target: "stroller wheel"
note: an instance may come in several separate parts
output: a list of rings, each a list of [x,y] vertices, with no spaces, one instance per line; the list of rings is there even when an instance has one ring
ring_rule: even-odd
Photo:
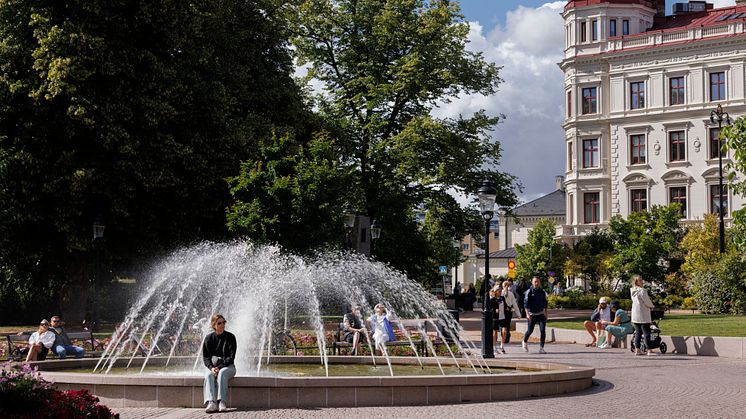
[[[661,342],[659,346],[659,351],[660,349],[661,354],[665,354],[667,351],[667,346],[665,342]]]

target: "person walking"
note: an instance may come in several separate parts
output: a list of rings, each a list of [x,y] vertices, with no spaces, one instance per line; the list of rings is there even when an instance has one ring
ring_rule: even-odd
[[[202,348],[203,362],[208,370],[205,374],[203,393],[207,413],[213,413],[217,411],[223,412],[227,411],[226,401],[228,393],[228,381],[236,375],[236,369],[234,364],[237,347],[236,338],[232,333],[225,331],[226,319],[220,314],[214,314],[211,318],[211,326],[214,331],[205,337]]]
[[[631,277],[633,285],[630,291],[632,301],[631,320],[635,330],[634,337],[635,355],[643,355],[642,351],[640,347],[641,337],[644,336],[645,345],[648,355],[654,355],[650,349],[650,325],[652,321],[651,314],[651,309],[655,308],[643,285],[644,281],[640,275],[635,274]]]
[[[527,290],[524,295],[524,307],[526,312],[528,327],[523,339],[522,346],[524,351],[528,352],[528,340],[534,330],[535,325],[538,324],[540,333],[540,345],[539,354],[545,354],[544,346],[546,337],[547,305],[547,299],[546,292],[540,287],[540,279],[535,276],[532,279],[532,287]]]
[[[503,290],[502,294],[504,298],[506,307],[505,314],[505,319],[502,325],[501,331],[503,340],[502,343],[506,344],[510,342],[511,334],[511,327],[513,316],[520,317],[520,310],[514,293],[511,289],[512,284],[508,281],[503,281],[502,284]],[[506,353],[502,344],[499,350],[503,353]]]

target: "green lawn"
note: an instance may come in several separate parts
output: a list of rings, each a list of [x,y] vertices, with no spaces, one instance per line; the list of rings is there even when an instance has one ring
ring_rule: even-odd
[[[666,313],[664,319],[658,323],[662,331],[662,335],[675,336],[715,336],[738,337],[746,337],[746,316],[715,315],[695,314],[670,314]],[[575,318],[573,319],[566,319],[550,320],[546,326],[578,330],[583,330],[583,322],[587,318]]]

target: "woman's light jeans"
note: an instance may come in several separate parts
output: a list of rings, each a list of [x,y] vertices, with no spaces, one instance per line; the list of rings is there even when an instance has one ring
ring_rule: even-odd
[[[208,369],[205,375],[204,386],[204,402],[221,400],[225,402],[227,400],[228,386],[228,381],[236,375],[236,369],[234,365],[231,365],[226,367],[221,368],[218,373],[217,380],[210,369]]]

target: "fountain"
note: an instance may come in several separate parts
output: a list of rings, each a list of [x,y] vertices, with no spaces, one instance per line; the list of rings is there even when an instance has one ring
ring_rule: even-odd
[[[60,388],[88,388],[110,406],[200,406],[203,368],[200,350],[202,337],[210,331],[208,318],[214,313],[222,313],[228,321],[227,329],[236,335],[238,346],[236,361],[238,376],[231,381],[230,405],[248,407],[291,407],[426,404],[513,399],[533,395],[552,395],[590,387],[593,369],[545,363],[482,359],[471,342],[459,335],[462,329],[441,303],[418,284],[387,266],[352,253],[326,254],[311,259],[283,253],[276,247],[236,241],[227,243],[201,243],[175,252],[152,267],[146,275],[145,287],[99,359],[52,361],[39,363],[44,375],[54,380]],[[330,337],[347,306],[358,305],[366,318],[378,302],[386,306],[400,345],[395,349],[408,352],[414,356],[401,357],[384,350],[382,356],[375,356],[369,343],[366,356],[329,356]],[[316,365],[321,377],[293,376],[276,371],[288,363]],[[352,364],[374,371],[373,376],[341,377],[335,369]],[[403,367],[430,371],[432,375],[394,374]],[[84,368],[86,373],[54,371],[73,367]],[[511,369],[512,373],[498,374],[499,368]],[[422,347],[435,356],[426,358]]]

